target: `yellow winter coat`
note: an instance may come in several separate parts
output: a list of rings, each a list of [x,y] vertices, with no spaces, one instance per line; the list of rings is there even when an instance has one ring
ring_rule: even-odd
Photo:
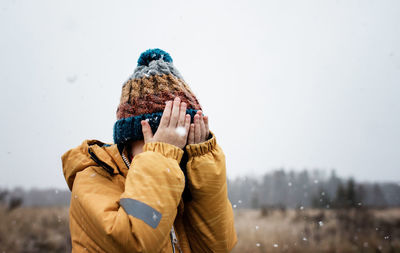
[[[111,145],[95,140],[86,140],[79,146],[66,152],[62,157],[64,175],[72,193],[70,207],[70,228],[73,252],[105,252],[109,253],[120,252],[195,252],[229,252],[237,242],[232,209],[227,194],[225,159],[222,149],[217,145],[215,135],[207,141],[199,144],[186,145],[188,158],[187,167],[187,178],[192,200],[185,202],[181,198],[185,183],[185,177],[179,165],[184,151],[175,146],[160,142],[144,144],[143,152],[135,156],[129,168],[124,162],[116,144]],[[174,243],[174,233],[179,243]],[[170,231],[173,226],[175,233]]]

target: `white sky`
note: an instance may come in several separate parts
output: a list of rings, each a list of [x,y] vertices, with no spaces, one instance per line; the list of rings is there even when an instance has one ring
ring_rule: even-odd
[[[112,130],[123,83],[132,73],[141,52],[149,48],[159,47],[170,53],[177,67],[196,94],[209,117],[211,126],[226,154],[229,178],[247,174],[259,175],[280,167],[297,170],[305,168],[335,169],[340,176],[353,176],[359,180],[400,181],[400,61],[400,2],[395,0],[279,1],[156,1],[43,1],[1,0],[0,5],[0,62],[1,140],[0,155],[1,167],[0,186],[51,187],[66,187],[61,168],[61,155],[69,149],[78,145],[85,139],[97,139],[112,143]]]

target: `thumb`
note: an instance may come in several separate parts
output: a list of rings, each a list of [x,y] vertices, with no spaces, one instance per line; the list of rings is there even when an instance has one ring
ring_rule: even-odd
[[[144,142],[146,143],[150,142],[153,137],[153,134],[151,128],[149,124],[146,120],[142,120],[141,122],[143,135],[144,137]]]

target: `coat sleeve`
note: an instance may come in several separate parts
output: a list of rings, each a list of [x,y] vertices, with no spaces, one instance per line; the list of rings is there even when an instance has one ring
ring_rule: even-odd
[[[96,176],[91,170],[85,170],[79,173],[75,180],[72,192],[71,213],[81,229],[85,232],[96,245],[106,252],[159,252],[169,238],[169,233],[175,219],[177,209],[184,187],[184,176],[179,166],[179,162],[184,151],[167,143],[147,143],[143,149],[143,153],[136,155],[133,160],[126,178],[124,190],[109,178],[102,176]]]
[[[225,157],[223,151],[217,143],[214,134],[212,138],[203,143],[197,144],[187,145],[186,149],[189,157],[187,165],[187,173],[189,184],[189,188],[192,195],[192,200],[185,203],[184,218],[186,226],[191,227],[187,231],[189,241],[191,247],[194,252],[228,252],[233,248],[237,241],[234,225],[234,220],[232,207],[228,198],[227,189],[226,172]]]

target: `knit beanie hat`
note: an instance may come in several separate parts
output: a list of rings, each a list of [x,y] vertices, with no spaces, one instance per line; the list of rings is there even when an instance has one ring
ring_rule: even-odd
[[[123,84],[121,97],[117,112],[117,120],[114,126],[113,136],[115,144],[122,144],[131,141],[139,140],[143,139],[141,120],[148,120],[154,134],[159,125],[166,102],[177,97],[187,104],[187,114],[191,114],[192,120],[196,112],[202,109],[197,99],[183,79],[178,70],[174,67],[172,58],[168,53],[160,49],[149,49],[140,55],[137,66],[130,78]]]

